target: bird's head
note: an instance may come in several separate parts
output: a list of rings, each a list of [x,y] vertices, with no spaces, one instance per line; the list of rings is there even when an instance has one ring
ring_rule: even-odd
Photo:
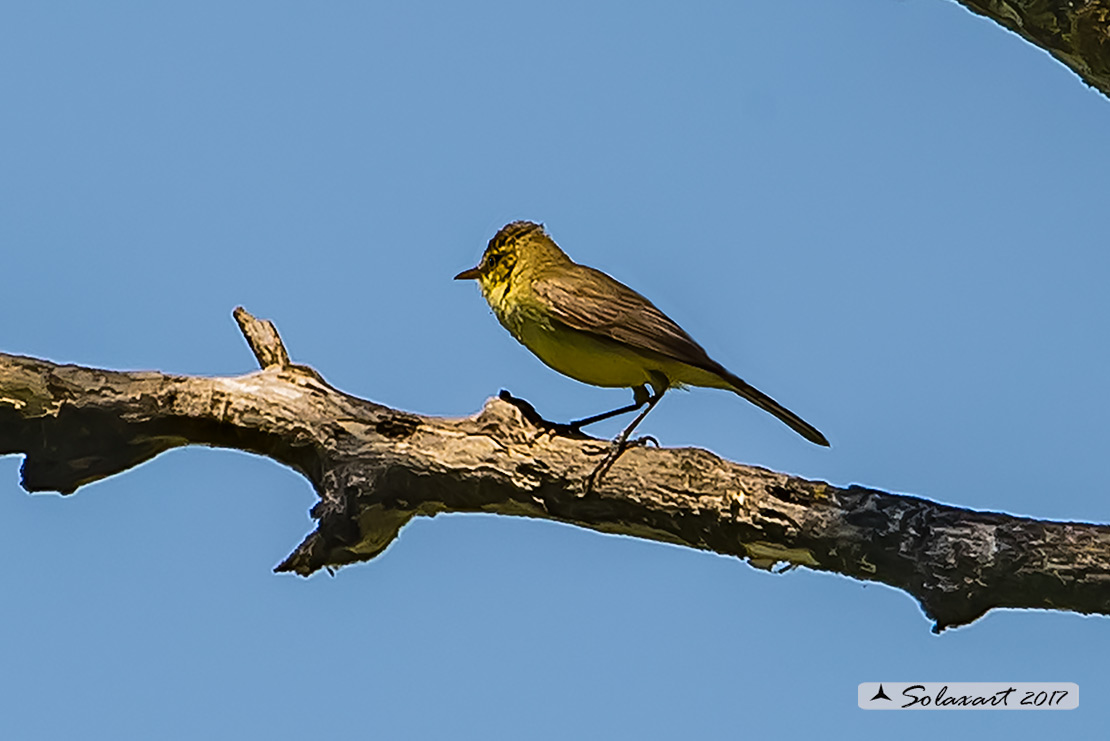
[[[506,225],[491,239],[478,265],[455,276],[456,280],[477,279],[486,298],[508,290],[511,280],[530,268],[535,268],[554,259],[568,259],[545,232],[542,225],[527,221],[517,221]]]

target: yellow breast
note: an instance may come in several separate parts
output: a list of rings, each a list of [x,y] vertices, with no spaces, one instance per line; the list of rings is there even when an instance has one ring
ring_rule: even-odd
[[[622,342],[572,328],[554,319],[541,301],[531,289],[531,282],[523,275],[515,281],[481,285],[483,294],[501,324],[521,343],[549,367],[580,382],[602,387],[633,387],[649,385],[661,374],[669,380],[671,386],[698,386],[729,389],[729,384],[718,375],[648,350],[638,349]]]
[[[520,291],[492,292],[487,298],[501,324],[520,342],[552,369],[581,382],[602,387],[634,387],[652,383],[654,373],[661,373],[671,380],[671,384],[718,385],[721,379],[688,365],[647,351],[641,351],[617,341],[571,328],[553,319],[534,295],[527,295]]]

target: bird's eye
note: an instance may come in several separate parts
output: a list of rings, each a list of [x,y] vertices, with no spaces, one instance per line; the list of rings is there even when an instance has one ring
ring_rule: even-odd
[[[489,268],[495,267],[501,260],[503,256],[502,254],[493,254],[488,257],[487,262]]]

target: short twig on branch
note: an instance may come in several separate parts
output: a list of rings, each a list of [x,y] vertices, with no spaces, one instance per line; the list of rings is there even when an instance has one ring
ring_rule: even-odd
[[[26,490],[71,493],[84,484],[119,473],[172,447],[202,445],[234,448],[273,458],[302,473],[320,497],[312,512],[318,527],[276,569],[302,574],[370,559],[385,549],[410,519],[445,512],[483,512],[550,519],[600,531],[652,539],[744,558],[757,567],[801,566],[895,586],[916,597],[938,630],[971,622],[994,607],[1024,607],[1110,614],[1110,526],[1051,522],[967,510],[856,486],[844,488],[726,461],[703,450],[638,447],[626,451],[600,483],[584,495],[582,481],[594,469],[600,440],[561,433],[537,422],[529,404],[510,398],[491,399],[475,418],[451,419],[417,416],[353,397],[332,388],[312,369],[292,364],[274,327],[237,308],[235,316],[263,370],[239,377],[213,378],[98,370],[0,354],[0,454],[23,453],[22,483]]]

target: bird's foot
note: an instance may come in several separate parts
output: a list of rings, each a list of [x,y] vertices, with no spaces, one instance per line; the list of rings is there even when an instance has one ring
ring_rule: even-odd
[[[627,441],[616,441],[610,444],[604,458],[598,464],[584,482],[584,487],[583,496],[589,495],[628,446]]]
[[[631,448],[640,447],[647,447],[649,443],[654,444],[656,448],[661,446],[654,436],[647,435],[630,440],[618,438],[607,446],[593,451],[587,451],[587,455],[597,455],[604,452],[605,456],[598,464],[585,481],[583,495],[588,495],[610,469],[623,452]]]
[[[541,429],[544,434],[572,437],[586,437],[585,433],[580,432],[582,425],[577,422],[565,423],[553,422],[542,417],[531,403],[523,399],[513,396],[508,390],[501,390],[498,395],[501,400],[511,404],[519,409],[525,419],[534,426]]]
[[[557,436],[574,437],[588,437],[581,430],[580,426],[573,423],[559,423],[546,420],[542,420],[540,425],[546,433]]]
[[[660,443],[654,436],[646,435],[625,442],[620,446],[620,451],[637,447],[648,447],[649,444],[655,447],[661,447]],[[600,455],[604,453],[612,454],[614,450],[618,445],[618,441],[615,440],[608,443],[595,446],[594,448],[585,450],[585,454],[591,456]]]

